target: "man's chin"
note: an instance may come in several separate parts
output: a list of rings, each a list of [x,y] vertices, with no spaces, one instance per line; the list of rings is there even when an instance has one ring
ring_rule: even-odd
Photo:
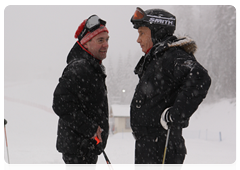
[[[100,57],[102,61],[103,60],[106,58],[106,55],[104,55]]]

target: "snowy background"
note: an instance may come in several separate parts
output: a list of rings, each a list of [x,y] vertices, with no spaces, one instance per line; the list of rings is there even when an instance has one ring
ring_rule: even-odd
[[[5,83],[5,118],[9,121],[6,126],[9,152],[11,168],[13,170],[24,170],[28,169],[41,170],[64,170],[65,166],[61,158],[61,154],[57,152],[55,145],[56,141],[57,124],[58,118],[51,110],[52,94],[57,82],[38,79],[33,81],[26,81],[14,83]],[[192,117],[190,121],[190,126],[183,131],[185,138],[188,152],[182,169],[185,170],[237,170],[238,166],[238,110],[237,99],[222,99],[221,101],[212,104],[204,103]],[[131,133],[119,133],[114,135],[110,135],[107,146],[105,150],[115,170],[127,170],[134,169],[134,140]],[[108,168],[103,156],[104,155],[100,155],[97,165],[97,170],[107,170]],[[8,170],[7,153],[5,143],[4,146],[4,170]],[[222,141],[220,141],[219,132],[221,132]]]
[[[42,169],[45,164],[51,164],[48,169],[52,167],[60,169],[78,169],[79,166],[64,166],[60,155],[55,148],[58,117],[54,114],[51,108],[52,102],[52,95],[63,69],[66,65],[66,56],[75,42],[74,33],[81,22],[89,16],[95,13],[107,21],[110,38],[108,55],[104,63],[107,69],[108,77],[107,83],[109,90],[109,97],[110,103],[127,104],[130,100],[137,82],[137,77],[133,75],[132,70],[142,54],[139,44],[136,43],[137,31],[132,28],[130,18],[138,5],[126,6],[9,6],[4,9],[4,117],[8,120],[7,129],[7,136],[9,148],[10,163],[17,166],[4,164],[5,169],[17,169],[23,165],[24,169],[36,168],[35,164]],[[200,164],[214,165],[213,168],[234,168],[236,159],[236,66],[234,66],[236,59],[236,49],[234,29],[236,25],[236,16],[226,17],[228,13],[221,13],[227,10],[234,14],[234,8],[230,6],[226,8],[211,6],[149,6],[140,5],[141,9],[160,8],[168,10],[183,19],[178,22],[177,33],[181,35],[189,34],[198,41],[200,49],[196,56],[199,60],[208,70],[214,81],[210,90],[210,94],[191,119],[190,125],[184,132],[188,153],[185,160],[185,164]],[[115,169],[131,168],[140,169],[159,169],[159,166],[134,166],[134,139],[130,133],[120,133],[109,136],[106,152]],[[108,169],[104,159],[102,155],[99,156],[98,166],[80,166],[84,169]],[[206,21],[210,18],[214,19],[216,12],[221,16],[223,22],[214,22],[210,21],[204,24],[200,21]],[[220,39],[220,30],[230,30],[228,38]],[[193,25],[189,17],[199,18],[199,21],[194,20],[194,26],[186,33],[187,25]],[[5,138],[3,138],[4,158],[7,162]],[[200,28],[210,30],[206,37]],[[171,169],[189,168],[185,165],[181,167],[171,167]],[[191,11],[193,15],[186,14],[184,10]],[[224,48],[218,44],[225,44],[228,48]],[[122,74],[124,69],[129,76]],[[215,57],[223,54],[221,59]],[[225,29],[224,25],[230,26]],[[123,89],[127,92],[121,93]],[[227,33],[223,31],[221,35]],[[219,28],[218,30],[210,28]],[[112,89],[119,90],[116,92]],[[226,164],[229,166],[221,166]]]

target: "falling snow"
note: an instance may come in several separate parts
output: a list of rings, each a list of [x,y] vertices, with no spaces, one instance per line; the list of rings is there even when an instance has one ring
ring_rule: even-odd
[[[5,97],[5,117],[8,121],[7,127],[7,131],[9,146],[10,161],[14,164],[63,164],[61,154],[56,151],[56,137],[58,118],[53,112],[50,105],[52,92],[56,84],[56,81],[51,81],[35,80],[37,81],[25,82],[10,82],[5,84],[5,96],[9,97],[7,100]],[[196,113],[192,116],[189,127],[183,131],[187,149],[187,155],[185,161],[186,164],[209,164],[207,163],[216,164],[226,164],[233,163],[236,159],[236,101],[234,100],[225,99],[213,104],[204,103],[199,108]],[[134,164],[134,139],[131,133],[118,133],[114,135],[110,134],[107,146],[105,151],[108,155],[111,162],[115,164]],[[99,156],[98,164],[105,164],[105,161],[102,155]],[[10,98],[22,99],[22,101],[14,100],[10,100]],[[219,135],[220,131],[222,135],[222,141],[220,141]],[[31,103],[38,103],[38,105],[31,105]],[[47,110],[40,106],[46,106]],[[7,159],[5,149],[5,161]],[[33,96],[38,96],[38,98],[34,98]],[[38,91],[35,90],[37,87]]]

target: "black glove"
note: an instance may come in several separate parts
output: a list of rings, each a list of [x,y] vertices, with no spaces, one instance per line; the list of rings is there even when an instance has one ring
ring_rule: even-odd
[[[184,118],[184,119],[177,115],[175,115],[172,109],[174,108],[171,107],[166,109],[165,109],[161,116],[160,121],[160,122],[164,129],[166,129],[166,130],[174,127],[175,128],[179,128],[177,127],[183,128],[188,126],[189,122],[189,118]]]
[[[102,146],[102,142],[101,141],[98,145],[97,143],[94,139],[95,143],[95,151],[94,152],[98,155],[100,155],[103,151],[104,150]]]
[[[96,140],[92,139],[84,139],[81,144],[80,146],[80,150],[84,156],[85,155],[91,156],[91,154],[98,155],[99,155],[103,152],[102,143],[99,143],[98,146]]]

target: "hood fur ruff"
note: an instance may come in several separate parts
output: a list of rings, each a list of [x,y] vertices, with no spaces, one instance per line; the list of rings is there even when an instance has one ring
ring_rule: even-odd
[[[177,46],[182,48],[183,49],[188,53],[190,54],[194,54],[196,52],[197,48],[197,46],[194,40],[193,41],[190,37],[184,36],[186,37],[181,38],[174,42],[170,44],[167,45],[170,47],[177,47]]]

